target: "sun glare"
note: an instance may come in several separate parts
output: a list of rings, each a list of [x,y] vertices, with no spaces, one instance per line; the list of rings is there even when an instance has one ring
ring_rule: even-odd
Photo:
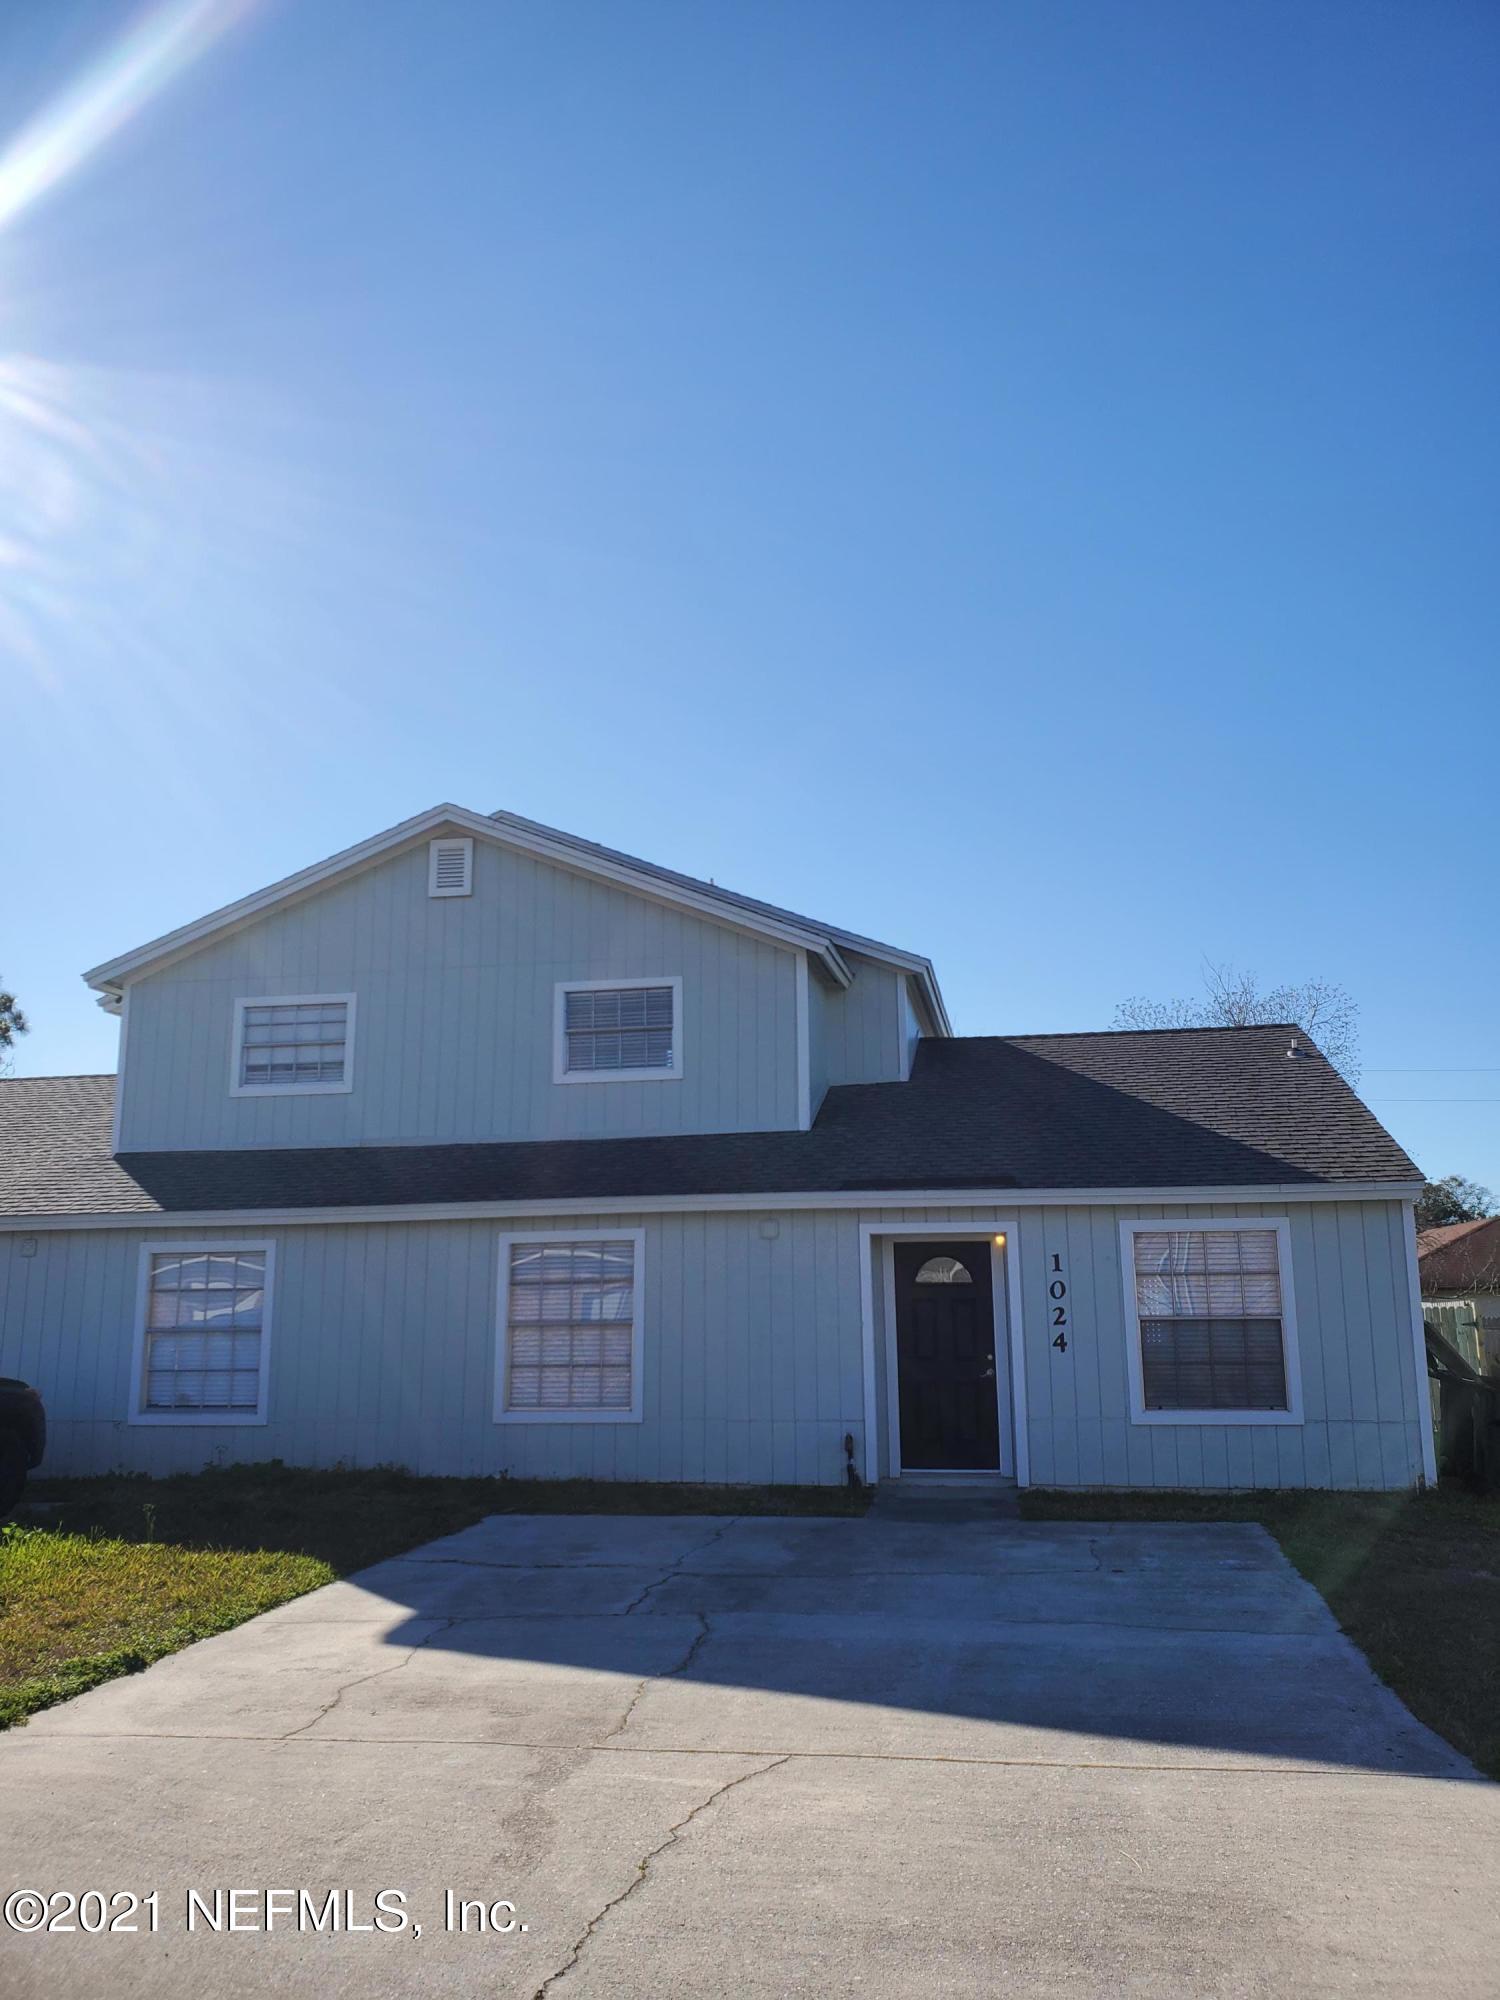
[[[78,168],[252,7],[256,0],[167,0],[139,15],[79,77],[31,119],[0,152],[0,231],[8,227],[32,204]]]
[[[41,688],[59,689],[65,663],[87,656],[91,647],[121,668],[127,653],[119,604],[138,601],[168,542],[169,482],[182,473],[182,390],[164,379],[133,378],[103,365],[63,364],[36,353],[0,352],[0,658],[21,666]],[[261,0],[160,0],[134,14],[88,63],[0,147],[0,232],[7,231],[127,125]],[[13,286],[8,286],[8,318],[14,318]]]

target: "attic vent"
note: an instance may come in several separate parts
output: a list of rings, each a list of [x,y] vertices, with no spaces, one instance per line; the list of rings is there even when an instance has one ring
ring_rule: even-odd
[[[471,837],[436,838],[429,843],[429,895],[433,897],[468,896],[472,890],[472,869],[473,841]]]

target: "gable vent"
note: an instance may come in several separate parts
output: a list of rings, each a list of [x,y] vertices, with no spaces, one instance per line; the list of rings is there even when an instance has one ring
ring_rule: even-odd
[[[472,889],[473,840],[469,836],[433,839],[429,845],[429,895],[433,897],[468,896]]]

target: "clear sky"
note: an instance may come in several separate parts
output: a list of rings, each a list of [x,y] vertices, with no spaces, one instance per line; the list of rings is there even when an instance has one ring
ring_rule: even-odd
[[[0,970],[33,1016],[20,1074],[112,1068],[115,1032],[77,976],[91,965],[443,799],[516,810],[932,955],[961,1033],[1106,1027],[1120,997],[1193,991],[1203,957],[1344,983],[1362,1003],[1366,1096],[1426,1169],[1500,1183],[1500,926],[1496,913],[1500,14],[1488,0],[1140,0],[422,0],[180,0],[154,9],[33,0],[0,13],[0,796]]]

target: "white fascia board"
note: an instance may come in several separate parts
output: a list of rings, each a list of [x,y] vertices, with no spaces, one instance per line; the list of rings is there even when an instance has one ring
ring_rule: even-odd
[[[548,840],[506,826],[454,804],[442,804],[280,881],[87,971],[82,977],[112,1005],[130,978],[182,957],[282,905],[378,863],[402,845],[413,844],[443,827],[454,827],[496,845],[510,847],[596,879],[613,882],[649,899],[689,910],[724,927],[815,953],[837,985],[851,984],[850,970],[831,938],[814,930],[774,920],[598,857],[557,840]]]
[[[1422,1182],[1365,1184],[1123,1189],[1041,1189],[847,1190],[804,1192],[576,1198],[553,1197],[526,1200],[188,1212],[150,1209],[100,1214],[0,1216],[0,1233],[36,1234],[70,1230],[322,1226],[374,1223],[465,1221],[524,1216],[849,1210],[1017,1208],[1353,1201],[1413,1201],[1422,1191]]]
[[[853,973],[843,955],[831,941],[825,941],[825,947],[818,955],[836,985],[846,991],[853,983]]]
[[[431,809],[332,856],[85,972],[82,977],[89,986],[118,992],[128,979],[158,962],[179,956],[279,905],[318,888],[337,877],[375,863],[405,841],[415,839],[447,821],[467,817],[460,808],[446,805]]]
[[[930,962],[923,961],[915,974],[920,992],[931,1020],[933,1035],[938,1038],[951,1038],[955,1033],[933,969]]]

